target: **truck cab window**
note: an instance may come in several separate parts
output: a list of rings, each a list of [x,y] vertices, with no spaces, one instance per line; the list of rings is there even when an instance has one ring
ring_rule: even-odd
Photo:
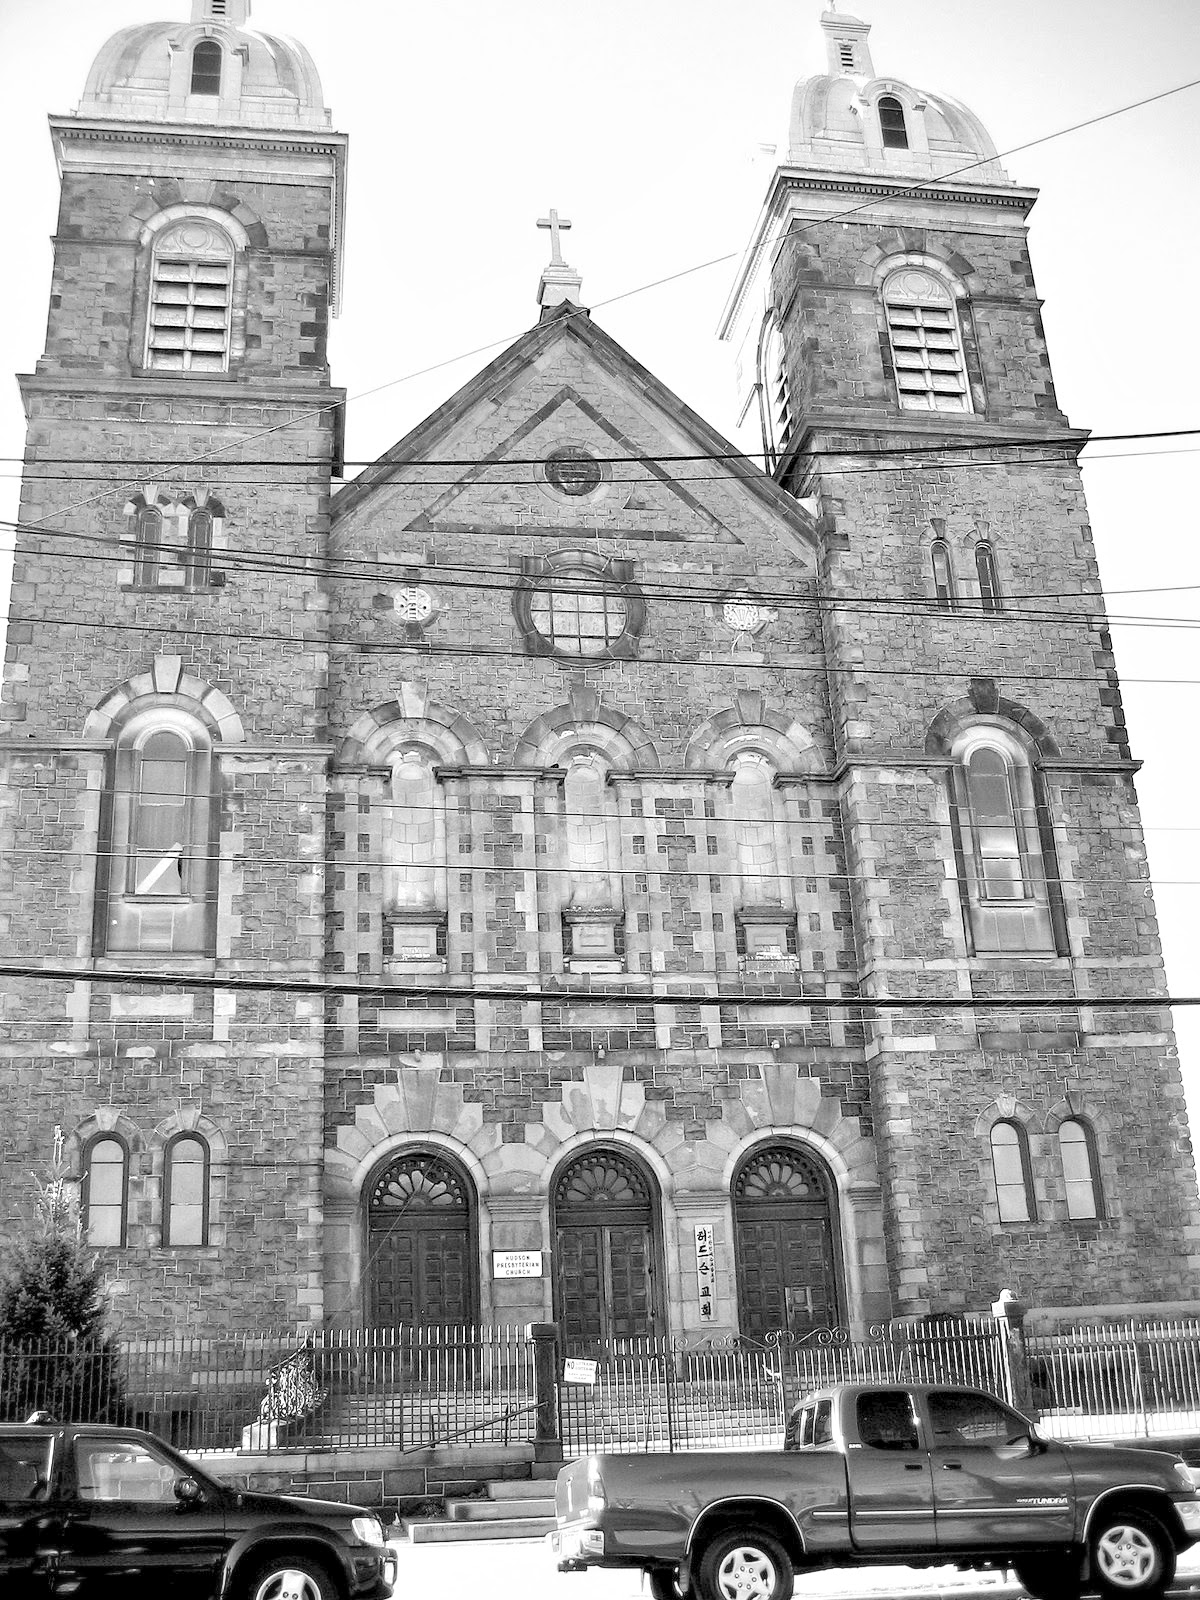
[[[859,1395],[857,1403],[857,1421],[859,1436],[863,1444],[874,1449],[896,1450],[918,1449],[918,1439],[916,1423],[909,1394],[902,1391],[883,1391]]]
[[[982,1446],[994,1448],[1011,1443],[1028,1433],[1028,1424],[998,1402],[984,1395],[948,1391],[929,1394],[929,1409],[934,1445],[940,1447]]]

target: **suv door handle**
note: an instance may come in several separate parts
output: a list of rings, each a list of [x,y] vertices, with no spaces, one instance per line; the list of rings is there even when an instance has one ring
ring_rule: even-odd
[[[925,1463],[916,1463],[908,1462],[904,1464],[904,1470],[911,1472],[920,1472],[924,1471]]]
[[[951,1462],[943,1462],[941,1465],[941,1470],[948,1471],[958,1471],[962,1470],[962,1462],[953,1461]]]

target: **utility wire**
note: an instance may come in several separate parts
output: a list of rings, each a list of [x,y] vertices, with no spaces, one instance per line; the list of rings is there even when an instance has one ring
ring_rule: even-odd
[[[870,458],[899,457],[967,453],[982,449],[991,450],[1080,446],[1078,429],[1057,438],[1019,436],[918,445],[881,446],[847,446],[806,451],[805,459],[866,457]],[[731,461],[754,466],[756,476],[763,476],[757,465],[757,452],[734,450],[724,452],[628,453],[610,456],[592,455],[601,464],[626,465]],[[546,466],[547,456],[505,457],[498,459],[487,457],[412,457],[390,463],[403,468],[445,467],[454,468]],[[146,468],[175,464],[175,458],[130,457],[38,456],[30,458],[0,456],[0,461],[39,467],[46,464],[73,464],[119,466],[125,476],[131,466]],[[1148,430],[1108,434],[1090,434],[1084,442],[1086,449],[1097,443],[1190,437],[1200,434],[1200,427],[1163,430]],[[284,464],[277,457],[240,458],[229,466],[280,466]],[[320,470],[320,464],[304,458],[296,458],[296,469],[311,474]],[[385,456],[342,463],[367,468],[388,462]]]
[[[28,962],[0,961],[0,976],[73,984],[85,981],[116,987],[139,986],[180,990],[248,992],[323,999],[347,996],[370,996],[395,1002],[410,999],[556,1004],[712,1006],[747,1005],[772,1008],[804,1007],[829,1011],[873,1012],[878,1011],[1024,1011],[1089,1009],[1138,1011],[1148,1009],[1200,1006],[1200,996],[1134,996],[1048,995],[943,998],[818,996],[801,993],[780,995],[722,989],[718,981],[708,988],[641,988],[620,975],[605,976],[603,989],[559,988],[542,979],[539,986],[511,987],[496,983],[496,974],[488,974],[489,981],[476,985],[405,984],[402,988],[384,978],[301,980],[291,977],[252,978],[241,974],[165,974],[160,972],[49,965],[40,967]]]

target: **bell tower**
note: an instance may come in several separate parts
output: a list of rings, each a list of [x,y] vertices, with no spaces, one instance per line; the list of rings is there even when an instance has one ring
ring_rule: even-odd
[[[248,0],[192,0],[189,19],[127,26],[100,48],[75,114],[50,118],[61,189],[45,354],[21,383],[29,428],[0,727],[0,847],[13,906],[10,949],[47,973],[10,984],[11,1016],[32,1019],[26,1044],[40,1076],[45,1125],[23,1123],[22,1169],[35,1169],[55,1124],[73,1130],[69,1160],[84,1197],[85,1227],[135,1317],[184,1317],[200,1303],[209,1325],[294,1324],[322,1315],[320,1224],[321,1031],[305,1001],[283,996],[277,1006],[218,987],[228,975],[284,970],[307,982],[323,972],[323,871],[327,642],[322,576],[342,394],[330,384],[326,335],[338,298],[347,140],[332,129],[314,64],[301,44],[251,28]],[[205,1173],[203,1214],[188,1211],[169,1175],[180,1138],[192,1174]],[[129,1204],[101,1214],[96,1148]],[[264,1093],[262,1058],[275,1051],[283,1061],[279,1093]],[[169,1293],[138,1307],[136,1293],[160,1275]],[[290,1103],[286,1158],[258,1160],[281,1146],[282,1099]],[[255,1229],[229,1226],[253,1213]]]
[[[929,1001],[928,1009],[868,1011],[868,1041],[894,1303],[901,1314],[988,1306],[1002,1286],[1053,1303],[1095,1303],[1091,1253],[1099,1247],[1116,1272],[1111,1299],[1147,1302],[1184,1296],[1196,1200],[1180,1084],[1133,783],[1134,771],[1076,456],[1087,434],[1070,426],[1056,400],[1026,236],[1036,192],[1011,180],[980,120],[958,101],[876,71],[866,22],[830,10],[821,18],[826,70],[800,81],[793,96],[787,159],[776,169],[720,327],[735,351],[743,422],[760,437],[766,465],[781,485],[820,507],[821,581],[839,800],[847,832],[860,991],[865,1000]],[[1124,1136],[1133,1106],[1143,1144],[1136,1153]]]

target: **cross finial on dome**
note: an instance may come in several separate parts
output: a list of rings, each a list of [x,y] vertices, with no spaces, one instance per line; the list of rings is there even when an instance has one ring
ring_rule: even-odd
[[[560,217],[556,209],[551,208],[547,217],[537,220],[538,229],[549,229],[551,237],[551,259],[541,275],[537,299],[543,313],[564,302],[582,306],[580,296],[582,276],[563,260],[560,244],[560,234],[572,227],[571,221]]]

